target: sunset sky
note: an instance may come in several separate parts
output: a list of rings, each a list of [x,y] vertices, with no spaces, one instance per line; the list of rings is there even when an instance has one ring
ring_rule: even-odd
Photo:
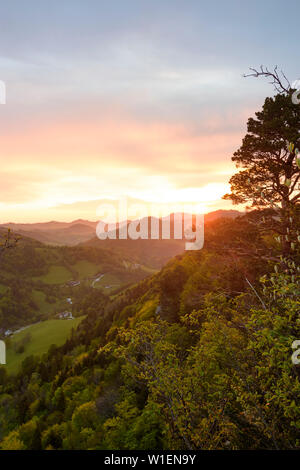
[[[265,96],[273,93],[272,87],[262,80],[241,77],[251,65],[281,66],[292,81],[300,77],[299,52],[299,1],[255,1],[147,0],[114,0],[110,2],[98,0],[51,0],[11,0],[0,4],[0,79],[6,83],[6,105],[0,105],[0,137],[1,179],[0,222],[29,222],[83,218],[97,220],[96,208],[98,201],[126,196],[155,204],[182,201],[195,201],[207,211],[223,208],[234,208],[229,202],[221,201],[221,196],[229,190],[228,181],[234,170],[230,157],[239,146],[246,129],[247,118],[260,108]]]

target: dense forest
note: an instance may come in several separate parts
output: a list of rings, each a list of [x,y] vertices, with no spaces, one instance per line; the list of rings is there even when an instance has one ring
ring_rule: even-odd
[[[206,248],[198,252],[188,252],[173,259],[157,274],[122,292],[112,301],[98,297],[85,319],[63,347],[54,347],[42,358],[29,357],[23,363],[19,375],[7,377],[4,366],[1,370],[0,420],[1,424],[1,448],[6,449],[219,449],[295,448],[299,446],[299,369],[291,361],[291,343],[300,336],[299,311],[299,270],[296,266],[300,249],[295,250],[295,261],[265,262],[264,257],[276,258],[280,251],[269,237],[261,237],[249,215],[231,221],[223,219],[213,222],[207,228]],[[252,250],[253,256],[233,255],[236,245]]]
[[[282,89],[274,98],[267,98],[261,111],[248,121],[248,132],[233,158],[240,170],[231,179],[231,192],[224,197],[234,202],[248,204],[252,208],[247,213],[233,219],[220,218],[206,223],[204,249],[176,255],[160,271],[109,297],[100,291],[94,297],[82,292],[79,309],[86,316],[62,347],[53,346],[41,357],[29,356],[23,361],[20,371],[14,375],[8,375],[4,366],[0,370],[0,445],[2,449],[261,449],[300,449],[300,371],[298,361],[292,361],[293,343],[300,338],[300,193],[299,189],[300,167],[299,151],[300,107],[292,103],[290,90]],[[29,256],[31,272],[39,272],[43,267],[31,252]],[[63,248],[69,263],[75,251]],[[92,256],[97,256],[97,246],[91,246]],[[4,268],[9,270],[12,265],[8,259]],[[273,78],[279,80],[275,70]]]

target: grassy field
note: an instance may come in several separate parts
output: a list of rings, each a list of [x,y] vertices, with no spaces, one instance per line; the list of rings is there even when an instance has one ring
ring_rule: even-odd
[[[34,277],[33,279],[38,280],[40,280],[46,284],[61,284],[66,282],[71,279],[72,279],[72,273],[66,268],[64,266],[52,265],[49,269],[48,273],[44,275],[38,277]]]
[[[121,280],[112,274],[106,273],[101,279],[92,285],[96,288],[101,288],[108,292],[122,285],[123,283]],[[106,287],[111,286],[108,288]]]
[[[17,372],[23,360],[30,355],[41,355],[48,351],[49,347],[54,344],[58,346],[62,345],[70,335],[72,328],[76,328],[84,317],[79,317],[72,320],[48,320],[32,325],[20,332],[15,334],[11,338],[11,345],[7,350],[6,367],[8,374],[13,374]],[[14,344],[18,343],[28,335],[30,335],[30,339],[23,353],[16,353],[13,348]]]
[[[54,303],[48,303],[46,300],[46,296],[44,292],[37,290],[33,290],[32,295],[34,300],[38,306],[39,310],[42,314],[46,316],[47,315],[56,312],[58,307],[61,302],[62,301],[57,301]]]
[[[83,279],[94,276],[96,274],[100,271],[101,267],[101,266],[86,260],[82,260],[80,261],[79,261],[73,266],[75,270],[79,273],[79,279]]]
[[[48,273],[34,278],[36,280],[40,280],[47,284],[62,284],[74,278],[74,276],[66,267],[57,265],[52,265],[49,269]],[[72,267],[78,274],[78,279],[82,280],[86,278],[91,277],[98,273],[101,268],[101,266],[86,260],[82,260],[75,263]]]
[[[44,292],[37,290],[33,290],[33,291],[32,295],[34,300],[38,306],[39,310],[44,314],[47,313],[47,308],[48,310],[49,305],[46,301],[46,296]]]

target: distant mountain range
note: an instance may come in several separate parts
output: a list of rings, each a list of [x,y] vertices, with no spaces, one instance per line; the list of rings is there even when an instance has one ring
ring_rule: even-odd
[[[183,223],[182,214],[178,213],[170,215],[170,239],[162,239],[162,226],[161,219],[159,219],[159,239],[140,239],[134,240],[129,238],[125,239],[120,239],[119,234],[119,228],[115,232],[116,239],[108,238],[102,240],[95,236],[91,239],[81,244],[84,246],[90,246],[110,250],[122,257],[128,256],[133,261],[158,269],[165,265],[170,259],[184,251],[186,239],[174,239],[173,235],[174,231],[174,221],[178,220]],[[205,215],[204,220],[206,225],[217,219],[224,218],[235,218],[242,214],[238,211],[234,211],[218,210]],[[143,218],[141,222],[148,219],[148,233],[151,233],[151,217]]]
[[[37,240],[45,244],[56,245],[64,245],[73,246],[88,240],[92,238],[95,234],[97,223],[82,219],[78,219],[69,223],[67,222],[62,222],[52,221],[44,223],[21,224],[15,223],[1,224],[0,227],[6,228],[7,227],[21,235]]]
[[[83,243],[88,242],[93,245],[98,240],[98,242],[104,244],[95,235],[98,222],[80,219],[78,219],[71,222],[61,222],[53,221],[42,223],[11,223],[0,224],[0,228],[9,228],[22,236],[26,236],[39,241],[45,244],[54,245],[63,245],[72,246]],[[241,212],[234,210],[218,210],[216,211],[205,214],[205,224],[222,217],[234,218],[242,214]],[[180,240],[167,240],[166,242],[174,241],[178,248],[183,244]],[[111,240],[107,240],[107,244],[110,244]],[[138,248],[135,242],[135,249],[139,249]]]
[[[243,215],[245,213],[235,210],[215,210],[217,211],[210,212],[206,214],[205,215],[204,217],[205,223],[211,222],[217,219],[222,218],[230,218],[234,219],[239,216]]]

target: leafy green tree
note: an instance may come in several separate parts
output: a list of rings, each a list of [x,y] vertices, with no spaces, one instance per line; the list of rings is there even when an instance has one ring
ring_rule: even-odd
[[[300,194],[299,188],[300,174],[300,156],[297,151],[300,147],[300,106],[293,103],[292,98],[293,89],[289,85],[283,87],[275,68],[275,75],[263,69],[257,75],[272,76],[275,82],[278,93],[273,97],[267,97],[261,111],[255,112],[256,118],[248,118],[247,133],[243,140],[241,147],[234,153],[232,160],[238,168],[243,168],[230,178],[231,193],[225,195],[224,199],[230,199],[234,204],[245,203],[251,203],[252,208],[261,209],[273,209],[263,213],[265,218],[261,227],[273,230],[281,237],[284,254],[288,256],[297,235],[293,219],[297,218],[297,212],[299,208]]]
[[[210,329],[208,334],[211,344],[211,348],[205,349],[199,342],[199,346],[186,351],[186,354],[182,354],[182,349],[175,344],[173,327],[162,321],[155,322],[143,322],[134,330],[129,331],[121,330],[120,335],[121,346],[117,347],[117,353],[127,361],[123,371],[139,382],[145,382],[149,391],[149,399],[159,407],[166,424],[166,436],[164,445],[168,448],[175,449],[203,449],[222,448],[222,444],[235,432],[235,428],[226,415],[225,410],[231,397],[230,386],[232,379],[232,374],[225,374],[231,362],[226,364],[226,339],[221,334],[216,347],[216,338]],[[216,327],[215,318],[210,327]],[[227,368],[222,371],[222,364]]]
[[[42,445],[43,449],[61,449],[63,444],[63,427],[57,424],[55,424],[44,431],[42,435]]]
[[[13,431],[5,437],[1,443],[0,448],[0,449],[5,450],[25,450],[26,448],[24,444],[21,440],[18,431]]]
[[[300,369],[291,360],[292,351],[291,347],[294,340],[300,337],[299,313],[300,309],[300,277],[296,266],[293,262],[289,262],[289,271],[280,272],[277,268],[271,276],[264,276],[261,281],[264,287],[262,297],[263,303],[261,308],[252,308],[251,316],[245,325],[249,340],[246,348],[239,354],[240,368],[240,386],[239,398],[243,406],[244,414],[248,416],[249,421],[256,426],[272,448],[279,449],[298,448],[300,443]]]

